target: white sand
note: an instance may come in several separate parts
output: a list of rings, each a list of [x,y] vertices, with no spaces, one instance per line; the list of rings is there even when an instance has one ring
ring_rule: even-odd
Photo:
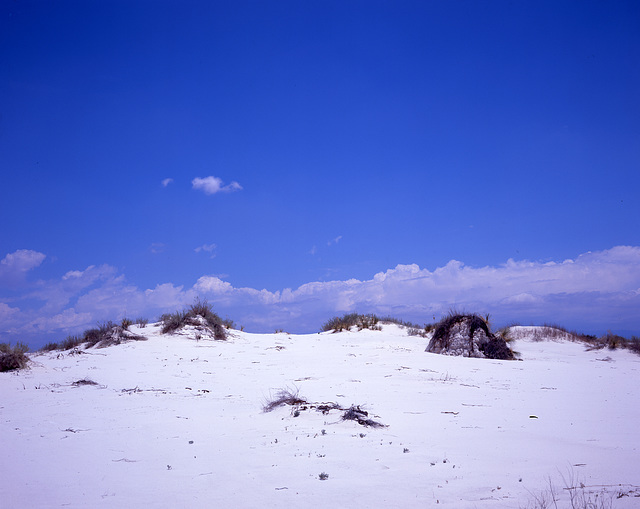
[[[15,373],[0,373],[0,434],[2,446],[0,505],[7,508],[46,507],[205,507],[391,507],[512,508],[533,506],[533,496],[548,490],[548,477],[556,485],[561,508],[567,506],[569,495],[562,480],[584,483],[586,494],[606,489],[614,507],[640,507],[639,356],[626,351],[586,351],[583,345],[566,341],[533,342],[525,337],[513,345],[524,361],[500,361],[442,356],[423,352],[428,340],[409,336],[398,326],[385,325],[383,330],[305,335],[232,333],[228,341],[195,340],[187,335],[161,336],[156,325],[141,330],[150,340],[88,350],[80,356],[57,352],[33,355],[30,369]],[[360,405],[388,427],[376,429],[341,421],[337,409],[328,415],[306,410],[295,418],[287,406],[264,414],[261,406],[281,388],[296,388],[308,401]],[[80,379],[91,379],[100,385],[72,386]]]

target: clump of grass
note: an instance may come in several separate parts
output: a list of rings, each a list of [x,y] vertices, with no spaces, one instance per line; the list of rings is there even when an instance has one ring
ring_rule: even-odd
[[[182,328],[187,325],[204,325],[212,331],[216,340],[226,340],[226,326],[232,326],[233,322],[228,319],[223,321],[213,310],[211,305],[206,300],[202,301],[199,299],[186,310],[176,312],[171,314],[163,314],[160,318],[163,324],[162,329],[163,334],[174,332]]]
[[[49,342],[40,348],[39,351],[44,352],[48,352],[61,349],[59,343],[53,342]]]
[[[307,404],[308,402],[303,398],[299,396],[299,389],[294,389],[284,388],[286,389],[281,389],[269,400],[263,405],[263,412],[267,413],[281,406],[286,405],[293,406]]]
[[[0,343],[0,372],[16,370],[25,368],[30,359],[26,354],[29,350],[28,346],[18,341],[13,347],[7,343]]]
[[[120,326],[123,330],[127,330],[129,326],[133,325],[134,322],[128,318],[124,317],[121,321]]]
[[[98,383],[90,379],[86,378],[75,381],[71,384],[76,387],[80,386],[93,385],[93,386],[98,385]]]
[[[148,324],[149,320],[146,318],[137,318],[135,322],[140,328],[145,328]]]

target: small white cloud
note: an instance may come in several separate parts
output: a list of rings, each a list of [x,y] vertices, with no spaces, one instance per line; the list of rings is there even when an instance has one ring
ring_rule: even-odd
[[[198,282],[194,285],[194,289],[201,293],[211,293],[215,294],[226,293],[231,291],[234,289],[230,283],[223,281],[219,278],[214,276],[203,276],[196,281]]]
[[[211,258],[215,258],[216,254],[217,245],[215,244],[205,244],[203,245],[198,247],[193,250],[197,253],[204,252],[209,253]]]
[[[309,252],[309,254],[314,255],[317,253],[317,247],[314,245]]]
[[[11,286],[18,285],[24,282],[27,273],[31,270],[39,266],[45,259],[47,255],[31,250],[19,250],[8,254],[0,261],[0,282]]]
[[[25,250],[23,249],[7,254],[4,259],[0,260],[0,271],[15,272],[26,272],[40,265],[47,256],[43,254],[32,250]]]
[[[206,194],[210,195],[222,192],[232,192],[242,190],[243,188],[238,182],[234,181],[225,186],[220,178],[212,176],[210,176],[203,178],[197,177],[192,180],[193,189],[202,190]]]
[[[335,238],[327,242],[327,245],[330,246],[334,244],[335,244],[339,243],[342,238],[343,238],[342,235],[340,235]]]
[[[172,178],[166,178],[162,180],[161,183],[163,187],[166,187],[174,181]]]
[[[166,246],[165,244],[161,243],[152,243],[149,249],[150,249],[151,253],[156,254],[161,253],[165,250]]]

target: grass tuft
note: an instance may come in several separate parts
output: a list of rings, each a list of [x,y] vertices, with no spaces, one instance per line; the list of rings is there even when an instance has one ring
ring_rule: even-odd
[[[263,405],[263,412],[267,413],[281,406],[285,405],[294,406],[308,403],[305,399],[300,397],[298,388],[294,389],[284,388],[286,389],[281,389],[269,400]]]
[[[230,328],[234,323],[228,319],[222,320],[217,314],[213,312],[212,307],[206,300],[202,301],[198,299],[188,309],[170,314],[165,314],[160,317],[162,324],[162,333],[165,334],[173,332],[182,328],[187,325],[204,325],[212,331],[216,340],[226,340],[226,328]]]

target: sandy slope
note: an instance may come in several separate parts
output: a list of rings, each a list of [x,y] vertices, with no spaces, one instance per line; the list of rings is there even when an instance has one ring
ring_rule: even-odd
[[[187,336],[161,336],[153,325],[142,330],[150,340],[88,351],[80,355],[51,353],[34,356],[30,370],[0,374],[0,436],[2,440],[2,474],[0,478],[0,506],[7,507],[449,507],[461,508],[526,507],[552,477],[564,502],[568,499],[561,476],[583,482],[592,492],[607,484],[612,495],[621,492],[630,495],[613,501],[613,507],[640,507],[639,425],[640,395],[637,390],[640,357],[625,351],[587,351],[579,343],[526,340],[526,329],[514,347],[522,354],[523,362],[448,357],[425,353],[426,340],[389,324],[384,330],[306,335],[234,333],[227,342],[197,341]],[[341,421],[338,410],[326,415],[308,410],[294,417],[289,406],[263,413],[262,404],[282,387],[296,388],[308,401],[360,405],[388,427],[375,429]],[[100,385],[73,386],[80,379],[91,379]]]

